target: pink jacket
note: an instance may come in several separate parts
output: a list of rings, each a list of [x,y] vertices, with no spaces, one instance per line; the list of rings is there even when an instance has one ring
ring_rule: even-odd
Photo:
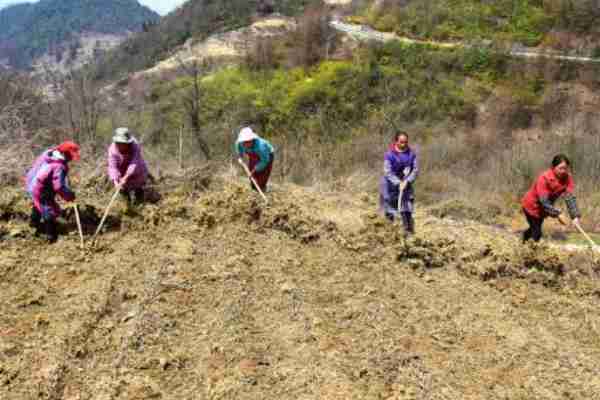
[[[34,206],[42,215],[45,218],[57,218],[60,214],[60,208],[55,199],[56,193],[67,201],[73,201],[75,196],[66,181],[69,169],[66,161],[61,153],[53,149],[49,149],[37,158],[32,167],[28,172],[25,179],[26,183],[26,190],[33,200]]]
[[[141,145],[136,142],[132,143],[132,150],[130,154],[121,154],[114,143],[109,146],[108,153],[108,175],[112,181],[119,180],[124,176],[128,176],[128,180],[123,189],[128,190],[137,189],[143,187],[148,177],[148,170],[145,162],[142,156],[142,152]]]

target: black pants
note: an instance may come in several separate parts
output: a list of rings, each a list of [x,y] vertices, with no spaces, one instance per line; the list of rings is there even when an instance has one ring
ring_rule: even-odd
[[[415,232],[414,220],[413,215],[411,212],[401,212],[399,213],[401,217],[404,230],[406,235],[414,234]],[[393,221],[394,221],[394,215],[392,214],[386,213],[385,215],[388,220]]]
[[[401,212],[402,221],[404,229],[406,234],[413,234],[415,233],[414,222],[413,214],[410,212]]]
[[[527,230],[523,232],[523,241],[524,243],[530,239],[536,242],[540,241],[542,237],[542,226],[545,218],[537,218],[530,215],[524,210],[523,211],[530,227]]]
[[[30,226],[36,230],[34,235],[38,236],[42,234],[46,235],[49,242],[52,243],[56,242],[58,237],[58,232],[57,223],[55,219],[51,219],[43,220],[41,214],[34,205],[31,211],[30,222]]]
[[[143,188],[139,188],[137,189],[132,189],[127,191],[123,190],[122,189],[121,194],[129,205],[138,205],[144,202],[144,190]]]

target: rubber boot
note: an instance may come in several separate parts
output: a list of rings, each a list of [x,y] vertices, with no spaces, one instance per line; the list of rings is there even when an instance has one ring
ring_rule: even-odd
[[[58,229],[56,220],[50,219],[48,220],[43,222],[44,229],[44,233],[46,234],[47,239],[49,243],[54,243],[57,241],[58,237]]]
[[[133,190],[133,204],[136,205],[140,205],[144,203],[145,199],[145,193],[143,188],[141,188]]]
[[[385,217],[388,221],[392,222],[394,221],[394,217],[393,213],[387,212],[384,213]]]
[[[35,236],[39,236],[43,233],[42,218],[40,213],[35,206],[33,206],[31,212],[29,226],[35,229]]]
[[[411,212],[403,212],[401,213],[402,219],[402,221],[404,229],[404,235],[407,237],[414,234],[415,230],[414,229],[414,220]]]

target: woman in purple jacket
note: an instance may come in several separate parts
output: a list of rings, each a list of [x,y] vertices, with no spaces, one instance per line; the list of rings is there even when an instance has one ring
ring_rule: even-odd
[[[56,200],[56,194],[68,202],[75,201],[75,194],[68,185],[67,178],[69,171],[69,162],[80,160],[80,146],[68,140],[55,147],[48,149],[37,158],[25,178],[25,189],[33,202],[30,220],[30,226],[36,229],[36,235],[45,234],[50,243],[57,242],[58,232],[56,219],[61,215],[61,209]]]
[[[116,129],[113,138],[113,142],[110,146],[108,152],[108,174],[115,187],[119,186],[122,194],[130,205],[132,201],[131,197],[133,194],[135,205],[144,202],[144,186],[148,177],[148,170],[142,155],[142,151],[141,146],[131,134],[128,128],[122,127]]]
[[[416,153],[409,146],[409,140],[407,132],[399,132],[394,136],[394,141],[390,146],[384,157],[384,175],[381,180],[380,189],[380,203],[386,217],[392,222],[400,213],[402,220],[406,235],[414,234],[414,220],[413,216],[414,206],[414,192],[413,185],[418,175],[418,165]],[[399,202],[400,192],[402,194]]]

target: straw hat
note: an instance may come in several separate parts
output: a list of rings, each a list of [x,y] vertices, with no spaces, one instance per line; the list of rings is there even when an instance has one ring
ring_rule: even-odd
[[[119,143],[128,144],[133,143],[135,139],[133,137],[130,132],[128,128],[124,127],[120,127],[115,130],[114,135],[112,139],[114,143]]]

